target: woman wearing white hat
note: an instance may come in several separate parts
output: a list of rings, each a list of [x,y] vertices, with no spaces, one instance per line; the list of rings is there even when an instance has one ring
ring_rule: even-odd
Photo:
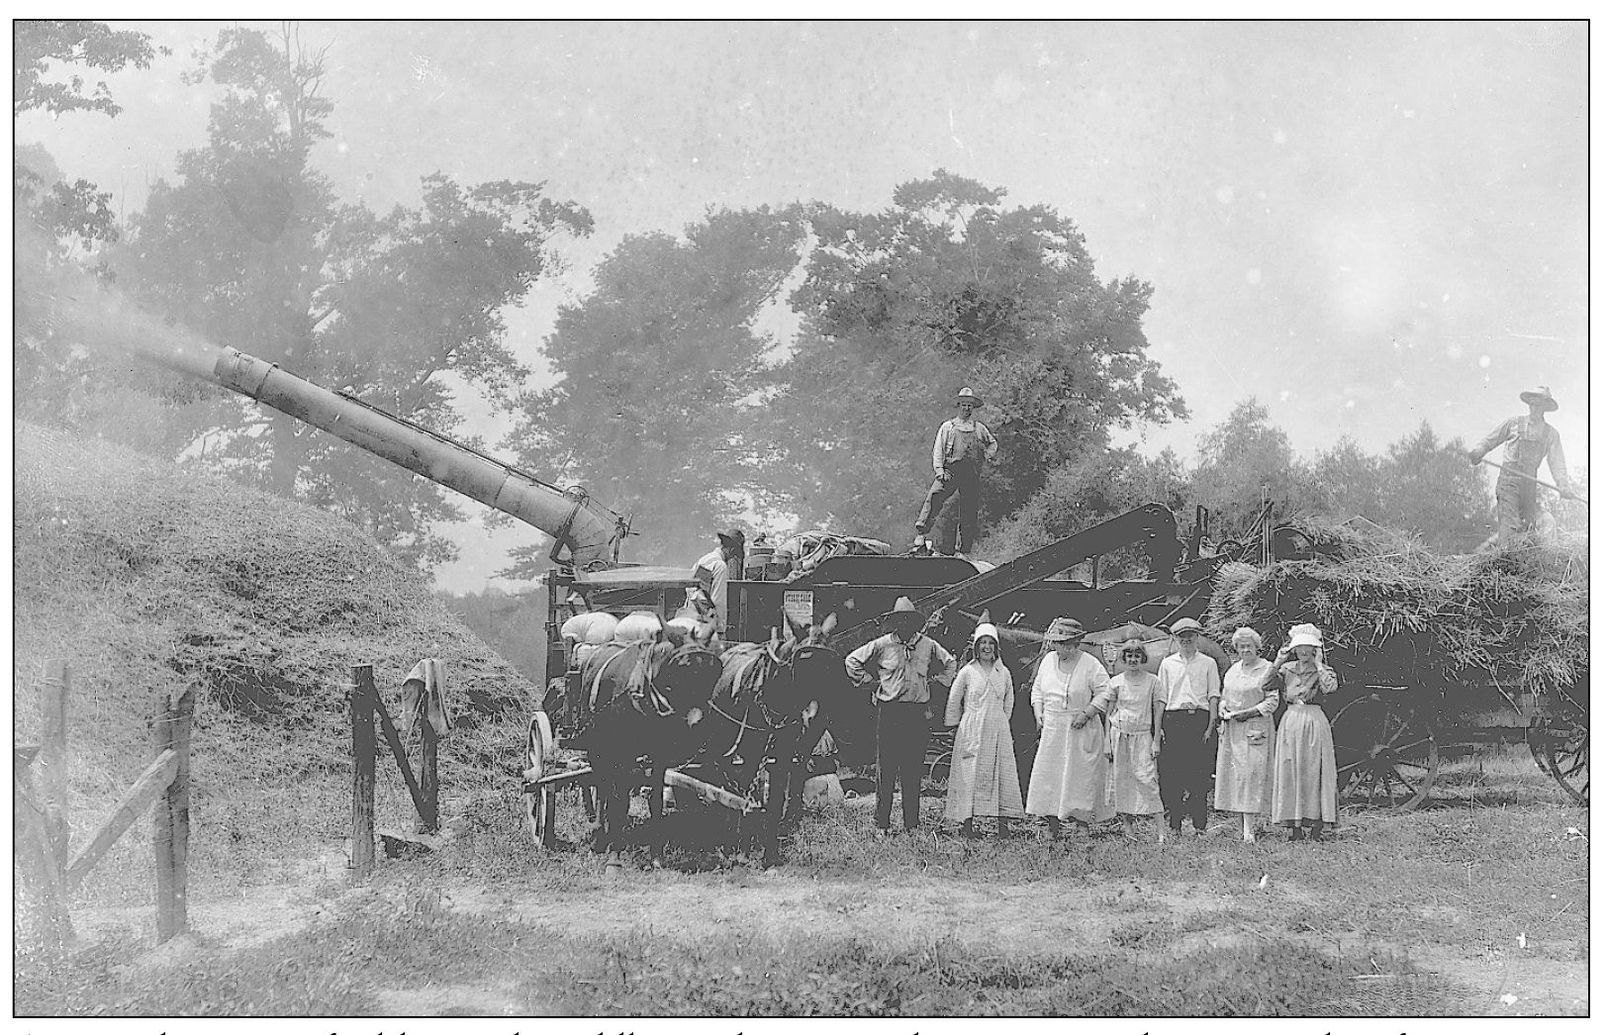
[[[1026,808],[1029,814],[1046,816],[1051,836],[1058,837],[1062,819],[1072,819],[1080,825],[1112,818],[1114,811],[1107,798],[1103,718],[1114,699],[1103,663],[1079,648],[1085,633],[1079,620],[1063,617],[1054,619],[1043,639],[1053,649],[1037,663],[1030,698],[1042,735],[1032,772]]]
[[[1323,662],[1321,632],[1313,624],[1299,624],[1290,629],[1290,642],[1279,650],[1264,683],[1266,691],[1279,680],[1288,707],[1277,733],[1273,764],[1272,821],[1288,826],[1293,840],[1303,839],[1306,828],[1312,840],[1319,840],[1326,825],[1337,822],[1337,777],[1331,726],[1317,699],[1335,692],[1339,683],[1335,672]]]
[[[998,631],[990,622],[981,622],[972,635],[973,659],[962,667],[953,681],[946,708],[945,725],[957,727],[947,791],[945,819],[961,823],[964,836],[974,836],[973,817],[979,816],[997,817],[999,835],[1007,834],[1010,818],[1023,818],[1024,812],[1009,720],[1014,706],[1013,677],[1000,659]]]
[[[1276,690],[1265,687],[1272,664],[1260,656],[1262,638],[1253,628],[1243,627],[1236,630],[1230,641],[1239,658],[1225,673],[1219,714],[1220,724],[1216,764],[1214,808],[1242,815],[1242,839],[1250,844],[1256,840],[1256,825],[1260,816],[1269,813],[1271,805],[1271,761],[1275,732],[1273,718],[1279,700]]]

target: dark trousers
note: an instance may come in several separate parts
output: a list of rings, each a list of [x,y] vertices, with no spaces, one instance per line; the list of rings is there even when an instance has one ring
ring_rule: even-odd
[[[978,537],[979,519],[980,464],[973,461],[956,461],[947,468],[949,476],[945,481],[939,478],[933,480],[915,523],[915,531],[922,535],[927,534],[949,497],[958,493],[958,520],[947,524],[943,530],[940,552],[949,553],[972,550]]]
[[[1163,738],[1158,763],[1160,797],[1170,829],[1180,831],[1184,818],[1190,818],[1195,828],[1201,830],[1206,829],[1208,816],[1207,800],[1215,758],[1215,742],[1202,739],[1210,719],[1208,709],[1193,711],[1165,711],[1163,719]]]
[[[925,703],[876,702],[877,768],[875,825],[883,830],[890,827],[893,790],[901,783],[903,826],[910,830],[918,827],[921,780],[929,730]]]

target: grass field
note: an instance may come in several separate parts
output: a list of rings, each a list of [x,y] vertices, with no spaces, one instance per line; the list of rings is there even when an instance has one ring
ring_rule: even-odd
[[[689,849],[671,853],[669,867],[609,877],[591,853],[571,846],[546,856],[530,845],[513,795],[482,797],[458,810],[458,834],[446,849],[415,861],[385,863],[367,888],[348,890],[337,859],[304,870],[299,879],[241,885],[239,873],[199,869],[191,898],[196,934],[173,947],[150,948],[150,906],[107,888],[76,906],[84,946],[66,961],[19,960],[15,1007],[20,1014],[291,1015],[1088,1015],[1117,1016],[1575,1014],[1587,1011],[1587,824],[1524,756],[1512,753],[1456,761],[1443,772],[1444,801],[1405,815],[1347,813],[1332,842],[1310,845],[1269,837],[1244,846],[1225,817],[1209,836],[1164,845],[1099,833],[1051,843],[1037,831],[971,841],[937,831],[883,839],[872,834],[868,798],[810,815],[780,870],[769,875]],[[584,818],[569,801],[562,832],[578,838]],[[926,820],[936,826],[941,799],[925,799]]]

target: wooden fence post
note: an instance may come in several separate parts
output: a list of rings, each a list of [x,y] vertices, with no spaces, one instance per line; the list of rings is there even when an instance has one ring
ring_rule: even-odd
[[[374,810],[376,749],[374,725],[374,701],[376,694],[372,665],[353,665],[352,670],[351,704],[353,759],[353,811],[351,849],[351,881],[360,884],[372,874],[375,853]]]
[[[432,833],[439,827],[438,737],[426,710],[420,722],[422,748],[419,780],[426,808],[426,815],[420,817],[419,832]]]
[[[154,840],[157,893],[157,944],[187,931],[187,852],[189,836],[189,785],[191,728],[195,695],[192,687],[175,696],[165,691],[159,699],[154,729],[155,757],[160,759],[164,752],[172,750],[176,757],[176,770],[154,810]]]
[[[69,857],[70,827],[68,805],[67,701],[70,687],[70,672],[65,661],[54,660],[47,663],[41,697],[42,733],[41,749],[38,758],[42,787],[43,821],[56,871],[65,870]]]
[[[14,748],[14,854],[20,859],[19,874],[36,892],[34,933],[41,949],[50,956],[59,956],[74,936],[61,884],[60,875],[43,821],[43,811],[35,799],[32,784],[31,764],[35,756],[34,748]]]

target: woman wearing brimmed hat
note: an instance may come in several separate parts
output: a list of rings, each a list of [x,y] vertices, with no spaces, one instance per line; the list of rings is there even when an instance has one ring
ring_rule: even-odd
[[[1110,763],[1109,792],[1112,806],[1121,818],[1125,834],[1129,837],[1135,834],[1135,817],[1160,815],[1163,811],[1159,791],[1157,761],[1160,751],[1159,737],[1163,708],[1158,692],[1157,677],[1143,668],[1149,661],[1148,649],[1141,639],[1125,640],[1120,649],[1121,670],[1109,681],[1113,698],[1110,714],[1105,759]]]
[[[1239,658],[1225,673],[1219,714],[1220,734],[1217,748],[1214,807],[1220,811],[1241,813],[1243,841],[1254,843],[1258,818],[1271,810],[1271,760],[1275,731],[1272,717],[1279,702],[1276,691],[1265,686],[1271,663],[1260,656],[1262,639],[1254,629],[1243,626],[1235,631],[1230,641]]]
[[[1497,531],[1483,546],[1506,542],[1513,534],[1537,528],[1540,513],[1537,494],[1539,466],[1547,460],[1556,487],[1566,496],[1576,498],[1570,480],[1558,431],[1545,420],[1545,414],[1559,408],[1547,385],[1520,392],[1520,399],[1530,407],[1527,415],[1511,417],[1503,422],[1476,446],[1468,451],[1473,465],[1481,463],[1484,456],[1501,444],[1506,444],[1502,467],[1496,483]]]
[[[1101,662],[1079,648],[1085,632],[1079,621],[1061,616],[1053,620],[1043,639],[1053,649],[1038,662],[1032,684],[1031,703],[1041,730],[1041,739],[1032,771],[1026,806],[1027,813],[1046,817],[1051,835],[1059,837],[1061,820],[1072,819],[1079,825],[1110,819],[1114,813],[1107,800],[1103,720],[1113,698],[1108,676]]]
[[[982,621],[972,635],[972,659],[959,670],[948,697],[945,725],[957,727],[947,791],[945,820],[961,823],[964,836],[974,836],[973,817],[996,817],[1000,836],[1007,833],[1010,819],[1024,816],[1009,720],[1014,706],[1013,677],[1000,658],[998,629],[990,623]]]
[[[918,827],[923,762],[930,731],[930,680],[949,686],[955,678],[956,660],[939,644],[922,633],[927,619],[906,596],[898,598],[892,610],[880,616],[881,625],[890,631],[849,653],[844,662],[849,677],[857,684],[875,683],[877,769],[875,826],[883,833],[889,833],[893,792],[901,784],[902,812],[905,831]]]
[[[1273,758],[1272,821],[1288,826],[1293,840],[1300,840],[1308,828],[1311,839],[1319,839],[1325,826],[1337,822],[1337,780],[1334,748],[1329,721],[1318,702],[1319,697],[1335,693],[1339,683],[1335,672],[1323,662],[1321,632],[1313,624],[1299,624],[1290,629],[1290,642],[1279,650],[1265,681],[1266,690],[1279,681],[1288,706],[1277,733]]]

